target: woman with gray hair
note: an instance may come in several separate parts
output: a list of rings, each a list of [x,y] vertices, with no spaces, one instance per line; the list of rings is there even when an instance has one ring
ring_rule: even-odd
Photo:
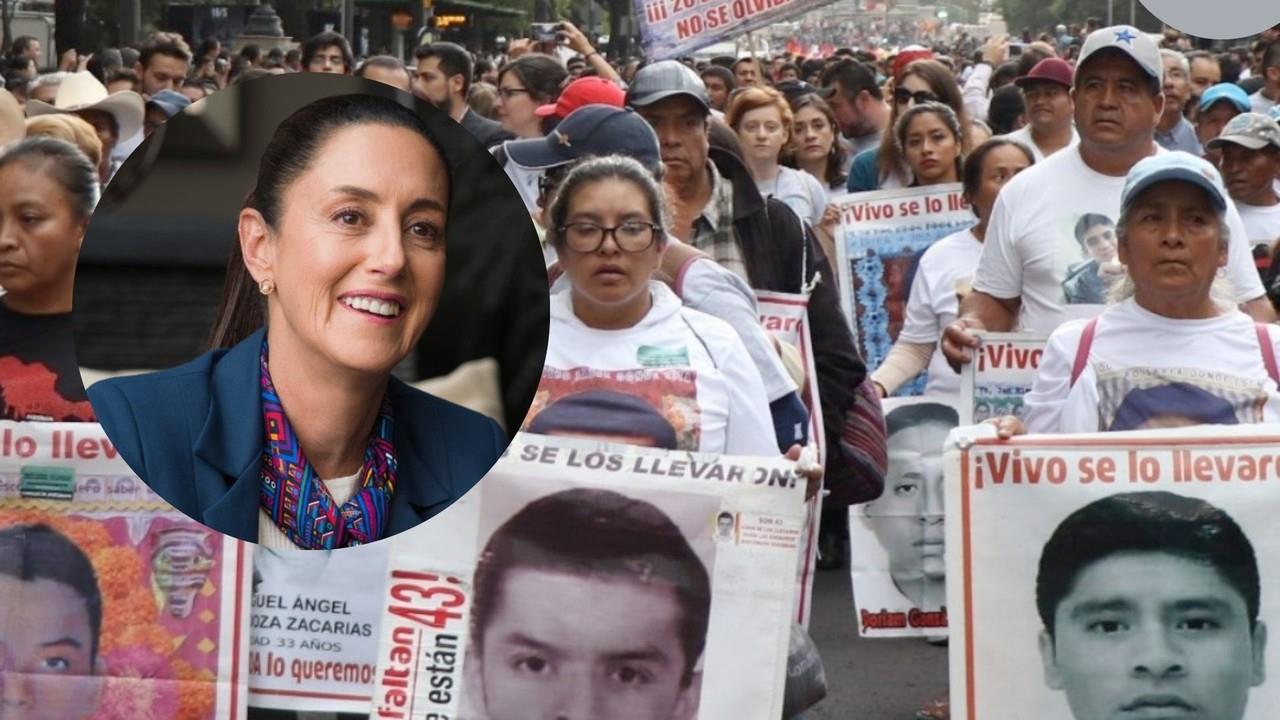
[[[73,344],[71,313],[76,263],[90,217],[100,195],[96,168],[80,150],[63,140],[41,136],[15,142],[0,152],[0,286],[5,292],[0,298],[0,420],[92,421],[94,417],[81,382]]]
[[[1120,218],[1116,228],[1118,257],[1127,269],[1127,278],[1115,288],[1112,304],[1095,319],[1066,322],[1049,337],[1033,387],[1025,399],[1026,425],[1009,416],[996,421],[1001,437],[1027,432],[1054,433],[1108,431],[1207,424],[1267,423],[1280,421],[1280,375],[1276,360],[1280,332],[1252,321],[1214,288],[1228,256],[1229,233],[1224,219],[1229,201],[1218,171],[1206,161],[1184,152],[1161,153],[1138,162],[1129,172],[1122,195]]]

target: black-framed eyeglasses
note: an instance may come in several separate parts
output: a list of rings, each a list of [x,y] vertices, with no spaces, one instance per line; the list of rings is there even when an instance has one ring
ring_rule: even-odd
[[[525,88],[499,88],[497,93],[503,100],[508,100],[516,95],[524,93],[529,93],[529,90]]]
[[[915,104],[922,104],[928,102],[938,102],[938,97],[930,91],[918,91],[914,92],[910,91],[905,88],[896,88],[894,92],[894,98],[896,103],[900,105],[914,101]]]
[[[640,253],[653,245],[662,229],[658,224],[641,221],[628,221],[613,227],[606,227],[590,222],[571,222],[558,228],[569,249],[579,253],[593,253],[602,246],[606,235],[611,235],[620,251],[627,253]]]

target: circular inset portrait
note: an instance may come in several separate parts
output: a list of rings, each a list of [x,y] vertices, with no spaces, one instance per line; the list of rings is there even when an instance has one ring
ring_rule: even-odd
[[[468,491],[495,463],[531,402],[545,355],[548,321],[547,283],[539,243],[519,195],[482,145],[447,115],[388,85],[353,77],[305,74],[257,78],[200,100],[155,127],[106,188],[81,247],[74,298],[76,347],[94,413],[123,458],[163,499],[211,528],[274,548],[332,549],[374,542],[424,522]]]

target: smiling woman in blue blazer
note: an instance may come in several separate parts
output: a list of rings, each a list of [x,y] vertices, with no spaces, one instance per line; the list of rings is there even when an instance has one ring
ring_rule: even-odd
[[[88,393],[99,419],[124,459],[164,499],[205,525],[239,538],[281,548],[330,549],[372,542],[417,525],[458,499],[491,467],[507,444],[505,436],[493,420],[411,388],[390,375],[393,367],[410,353],[433,315],[443,285],[450,178],[442,150],[422,119],[392,100],[370,95],[346,95],[320,99],[295,112],[278,127],[260,160],[256,183],[238,217],[238,235],[212,340],[215,349],[182,366],[157,373],[100,381]]]

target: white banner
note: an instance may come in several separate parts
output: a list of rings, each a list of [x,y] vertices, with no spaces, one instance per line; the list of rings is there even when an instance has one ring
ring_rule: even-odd
[[[808,434],[810,440],[818,449],[818,464],[824,464],[826,459],[825,436],[817,376],[807,315],[808,296],[795,294],[759,291],[757,297],[760,320],[766,330],[798,351],[805,374],[805,387],[801,389],[802,398],[810,411]],[[796,621],[807,628],[811,614],[812,590],[817,554],[817,542],[822,506],[822,494],[818,493],[814,498],[806,502],[806,517],[796,580]]]
[[[445,717],[490,720],[564,716],[777,720],[780,714],[794,598],[792,582],[804,519],[804,484],[783,459],[699,455],[521,434],[478,488],[438,517],[393,541],[373,717],[401,720]]]
[[[876,500],[849,508],[850,565],[858,630],[863,637],[946,636],[948,628],[943,501],[943,453],[948,433],[957,426],[959,414],[952,398],[930,397],[926,398],[891,398],[882,402],[888,434],[888,467],[884,491]]]
[[[958,183],[922,187],[848,194],[832,198],[840,212],[840,224],[836,237],[837,268],[842,304],[855,329],[855,336],[868,369],[874,370],[881,364],[903,326],[910,285],[920,254],[936,241],[973,225],[975,219]],[[898,390],[898,395],[920,395],[923,391],[925,374]]]
[[[250,706],[272,709],[367,713],[371,704],[380,635],[382,595],[374,590],[384,585],[390,545],[387,541],[335,551],[280,551],[259,547],[255,555],[250,664]]]
[[[1032,387],[1047,338],[1024,333],[999,333],[983,332],[978,334],[982,342],[973,361],[961,367],[961,424],[973,424],[997,417],[1012,415],[1024,418],[1023,399]]]
[[[1280,619],[1280,539],[1274,531],[1280,473],[1280,433],[1276,426],[1216,426],[1086,435],[1026,436],[1001,442],[988,425],[959,428],[950,436],[946,459],[948,602],[954,620],[950,645],[951,713],[958,720],[1076,720],[1099,718],[1212,718],[1216,720],[1267,720],[1280,704],[1280,683],[1264,671],[1280,666],[1280,644],[1268,641],[1267,627]]]

